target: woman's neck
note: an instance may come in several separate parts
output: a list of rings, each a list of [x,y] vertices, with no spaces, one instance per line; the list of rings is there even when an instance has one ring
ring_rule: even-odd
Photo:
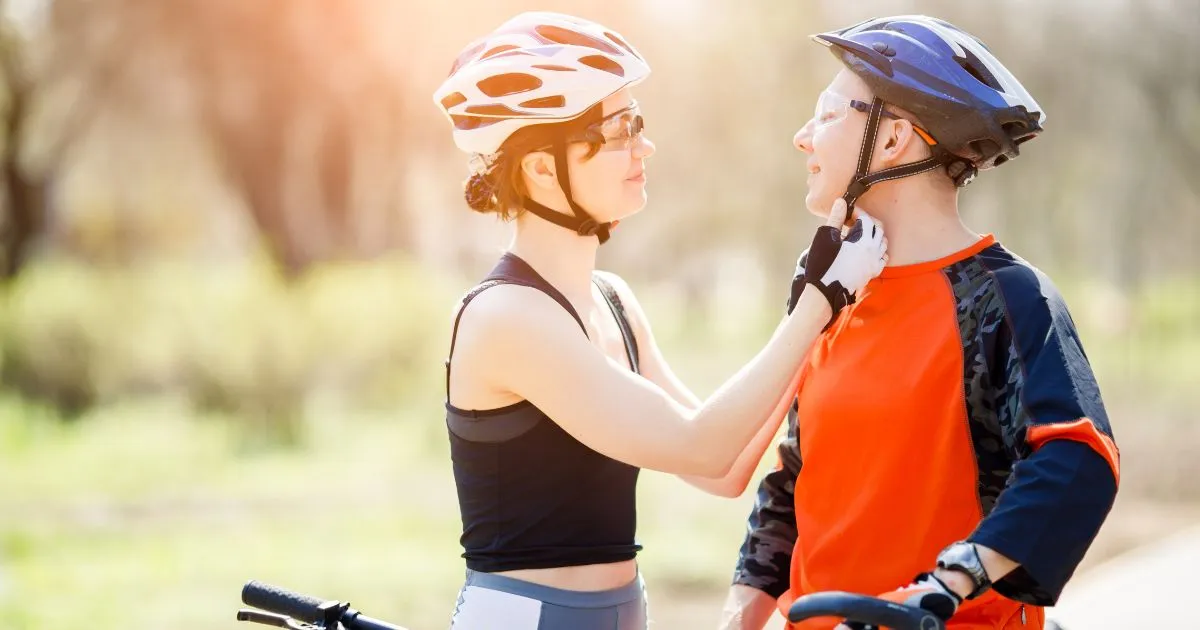
[[[510,251],[528,263],[547,281],[566,296],[577,308],[591,301],[591,278],[596,266],[596,256],[599,244],[596,236],[581,236],[571,230],[553,224],[528,213],[524,213],[515,220],[515,235],[509,247]]]

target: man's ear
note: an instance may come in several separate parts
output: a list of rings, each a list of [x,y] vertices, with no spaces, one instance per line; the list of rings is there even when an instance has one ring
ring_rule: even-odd
[[[885,127],[885,132],[882,136],[884,152],[883,159],[889,161],[898,161],[899,157],[903,155],[911,142],[922,142],[911,122],[905,119],[891,120]]]

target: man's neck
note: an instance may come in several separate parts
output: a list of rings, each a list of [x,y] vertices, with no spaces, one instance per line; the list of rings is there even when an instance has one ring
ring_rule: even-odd
[[[886,183],[868,192],[862,199],[862,208],[882,221],[888,241],[889,266],[894,267],[921,263],[939,259],[964,249],[979,241],[980,235],[966,227],[958,213],[957,191],[945,187],[927,177],[920,176]]]

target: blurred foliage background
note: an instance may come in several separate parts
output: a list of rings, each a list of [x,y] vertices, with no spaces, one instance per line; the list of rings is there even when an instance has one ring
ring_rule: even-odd
[[[453,303],[495,261],[508,228],[466,210],[458,187],[467,169],[430,97],[460,47],[522,9],[554,9],[597,19],[620,31],[648,57],[656,73],[636,91],[659,151],[650,163],[650,204],[601,250],[601,265],[622,274],[640,294],[672,365],[698,393],[708,394],[764,343],[780,314],[794,262],[815,223],[803,209],[803,160],[790,143],[838,63],[806,35],[878,15],[920,12],[948,19],[983,38],[1048,110],[1047,131],[1014,162],[980,177],[961,197],[966,220],[1053,275],[1069,301],[1104,393],[1123,455],[1123,495],[1087,562],[1095,562],[1200,518],[1200,420],[1200,177],[1200,3],[1195,0],[1001,0],[990,2],[626,0],[433,2],[425,0],[4,0],[0,44],[0,628],[232,627],[241,583],[253,577],[352,602],[368,614],[420,628],[446,627],[463,570],[442,415],[441,367]],[[639,499],[645,570],[657,627],[714,625],[752,497],[729,501],[706,497],[668,476],[646,473]]]

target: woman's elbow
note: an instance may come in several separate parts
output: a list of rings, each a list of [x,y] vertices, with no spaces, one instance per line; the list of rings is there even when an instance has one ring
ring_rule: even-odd
[[[747,484],[727,481],[719,486],[713,494],[722,498],[733,499],[739,498],[744,492]]]
[[[676,462],[675,470],[669,471],[676,474],[702,478],[714,481],[719,480],[730,470],[721,463],[711,458],[701,458],[685,455]]]
[[[688,452],[688,459],[687,466],[692,469],[690,474],[696,475],[713,479],[721,479],[726,477],[731,471],[736,460],[736,452],[731,455],[720,452],[712,452],[716,449],[690,448]]]
[[[728,478],[715,478],[696,475],[689,475],[685,474],[679,476],[682,480],[696,488],[701,490],[707,494],[722,498],[738,498],[744,491],[746,484],[737,485],[737,483]]]

